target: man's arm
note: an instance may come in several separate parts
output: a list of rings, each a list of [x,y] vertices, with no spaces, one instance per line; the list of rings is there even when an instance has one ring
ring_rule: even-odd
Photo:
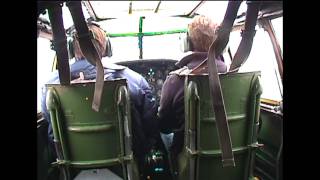
[[[142,113],[142,117],[144,125],[145,131],[146,132],[148,136],[156,137],[159,133],[157,119],[157,104],[156,99],[153,94],[149,85],[145,79],[143,78],[141,78],[140,86],[142,90]]]
[[[171,133],[172,128],[171,126],[174,120],[172,119],[174,118],[173,113],[174,112],[172,104],[173,104],[173,101],[176,90],[177,89],[172,87],[176,84],[176,75],[169,75],[165,81],[162,87],[160,102],[159,110],[158,114],[159,118],[159,127],[161,132],[166,133]]]

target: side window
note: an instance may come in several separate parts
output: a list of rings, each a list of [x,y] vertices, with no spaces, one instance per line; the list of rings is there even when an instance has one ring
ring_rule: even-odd
[[[50,40],[40,37],[38,37],[37,40],[37,111],[40,111],[41,109],[41,89],[44,84],[48,81],[52,68],[54,58],[55,54],[55,51],[51,50],[50,45],[51,47],[51,43]]]
[[[252,47],[251,52],[247,60],[242,66],[238,72],[261,71],[261,83],[263,90],[263,92],[260,98],[264,98],[278,101],[282,101],[282,85],[279,73],[275,55],[271,41],[268,34],[264,29],[257,26],[256,29],[257,30],[255,35],[254,40]],[[239,44],[241,40],[240,31],[236,31],[231,33],[230,38],[229,45],[231,49],[233,56],[237,50]]]

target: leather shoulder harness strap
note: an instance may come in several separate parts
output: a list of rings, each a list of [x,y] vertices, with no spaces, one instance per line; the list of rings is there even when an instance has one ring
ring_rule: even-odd
[[[220,55],[227,44],[229,40],[230,33],[239,8],[242,1],[229,1],[225,16],[220,28],[218,30],[218,35],[211,45],[208,52],[208,58],[206,59],[191,71],[192,73],[196,74],[202,71],[203,67],[204,69],[207,61],[209,80],[209,85],[210,93],[212,101],[212,107],[215,113],[217,125],[217,129],[222,156],[222,161],[223,167],[231,166],[235,166],[234,158],[232,148],[232,143],[229,130],[224,102],[222,91],[216,63],[215,59]]]
[[[60,82],[60,84],[65,85],[69,85],[71,77],[70,76],[70,70],[68,58],[67,44],[67,40],[65,32],[63,25],[62,10],[62,2],[48,2],[47,1],[49,18],[52,25],[53,36],[53,40],[54,48],[57,54],[57,63]]]
[[[94,95],[92,105],[92,109],[98,112],[100,107],[102,92],[103,92],[104,80],[104,69],[101,60],[101,55],[98,53],[97,48],[93,42],[92,41],[93,37],[92,33],[88,30],[87,24],[84,17],[82,10],[81,3],[80,1],[68,1],[67,4],[73,19],[78,36],[79,40],[79,43],[81,50],[86,58],[91,64],[96,66],[97,70],[97,75],[96,79]]]

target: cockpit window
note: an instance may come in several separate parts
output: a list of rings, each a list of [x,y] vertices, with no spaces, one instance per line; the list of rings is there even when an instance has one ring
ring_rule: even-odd
[[[215,19],[216,21],[221,22],[223,19],[228,3],[227,1],[205,1],[198,7],[197,7],[202,1],[142,1],[90,1],[90,4],[96,16],[101,19],[110,18],[116,18],[125,17],[129,15],[136,16],[152,16],[156,14],[163,16],[168,16],[187,15],[194,10],[194,14],[202,14],[210,17]],[[238,16],[239,15],[246,11],[246,3],[242,3],[238,12]]]
[[[280,76],[273,47],[269,36],[267,32],[262,28],[256,25],[256,32],[250,54],[247,60],[241,67],[239,71],[240,72],[261,71],[261,77],[260,82],[263,88],[263,92],[261,98],[269,99],[277,101],[282,101],[282,85]],[[233,56],[237,50],[239,44],[241,40],[240,30],[231,33],[230,38],[229,45]]]
[[[226,10],[228,5],[228,1],[205,1],[205,2],[196,12],[196,13],[207,16],[213,19],[215,22],[222,23]],[[245,2],[242,2],[240,6],[237,14],[238,16],[246,12],[247,6]]]
[[[178,32],[185,33],[186,31],[187,25],[191,19],[187,18],[177,17],[157,17],[144,17],[142,27],[142,32],[144,35],[142,39],[142,59],[160,59],[164,58],[175,59],[179,59],[185,55],[180,49],[180,45],[181,41],[179,39],[181,33],[173,33]],[[139,42],[138,38],[139,28],[139,21],[140,17],[128,17],[124,18],[115,19],[99,22],[100,26],[107,32],[110,37],[110,41],[112,45],[113,55],[110,59],[114,62],[131,59],[139,59]],[[171,32],[173,34],[165,34]]]
[[[72,17],[68,8],[65,4],[62,6],[62,10],[63,20],[64,28],[66,29],[72,26],[73,24],[73,22]],[[48,22],[50,22],[48,12],[48,10],[46,10],[44,14],[40,14],[39,16],[41,19],[45,19]],[[84,14],[85,19],[91,18],[90,17],[90,16],[88,12],[84,6],[85,5],[82,5],[82,9]]]
[[[102,19],[107,18],[117,18],[126,16],[130,14],[134,16],[146,16],[154,14],[160,1],[89,1],[97,17]],[[161,2],[157,11],[157,14],[168,16],[173,15],[185,15],[189,13],[196,5],[200,3],[200,1],[187,1],[182,3],[181,1],[161,1]]]

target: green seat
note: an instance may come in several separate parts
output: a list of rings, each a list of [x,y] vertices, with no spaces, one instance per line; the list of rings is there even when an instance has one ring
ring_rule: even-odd
[[[47,85],[48,89],[47,96],[47,106],[50,113],[51,120],[55,141],[58,142],[56,147],[57,151],[58,159],[56,163],[60,166],[64,173],[65,179],[70,179],[70,168],[79,169],[84,169],[113,167],[117,166],[121,168],[122,172],[121,176],[125,179],[136,179],[137,171],[133,157],[131,147],[131,130],[130,107],[130,101],[127,86],[126,79],[117,79],[119,80],[105,81],[101,101],[100,111],[96,112],[91,109],[95,83],[93,82],[71,84],[67,86],[58,84],[54,85]]]
[[[262,92],[259,81],[260,72],[250,72],[248,73],[224,74],[219,75],[222,90],[232,143],[232,148],[234,155],[235,163],[236,167],[223,167],[217,131],[215,115],[212,108],[210,94],[208,86],[208,75],[190,75],[186,77],[185,82],[185,137],[184,148],[178,157],[178,179],[203,180],[207,179],[212,180],[241,180],[253,178],[254,155],[257,147],[257,135],[258,121],[260,109],[260,96]]]

